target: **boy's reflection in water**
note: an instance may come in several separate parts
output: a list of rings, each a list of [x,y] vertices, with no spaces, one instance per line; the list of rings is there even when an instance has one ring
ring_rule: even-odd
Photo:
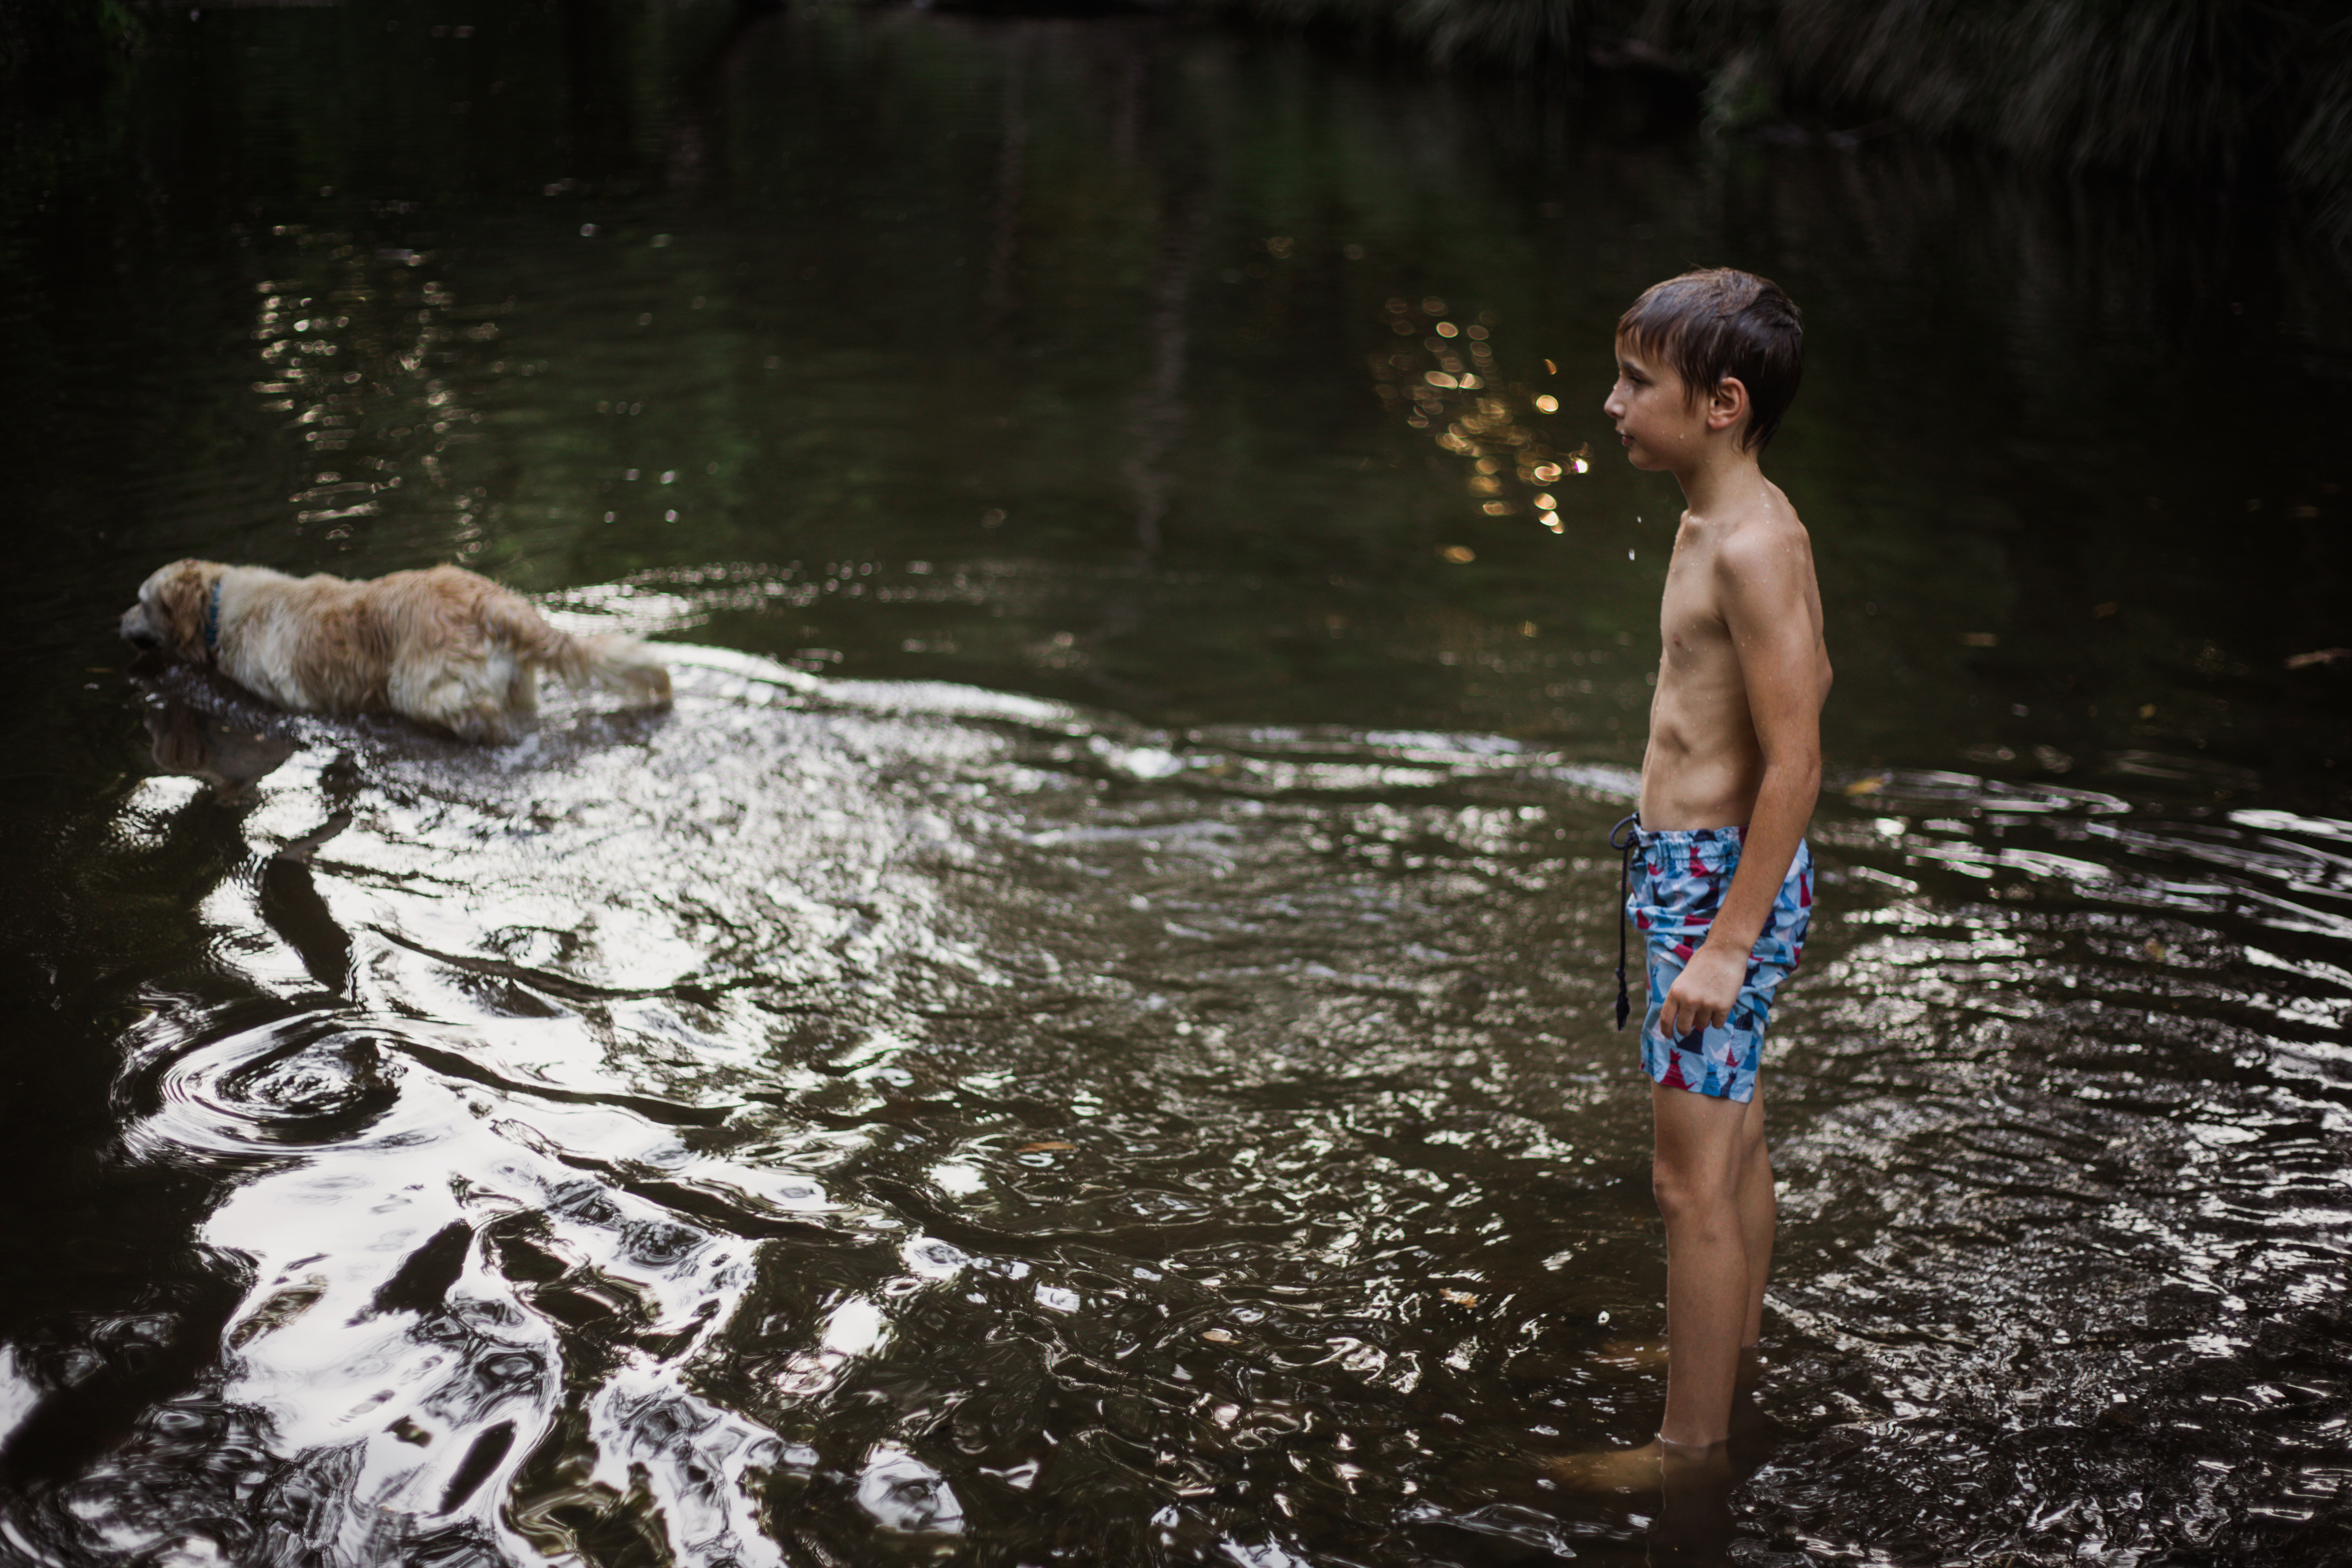
[[[1661,1449],[1658,1510],[1651,1523],[1646,1541],[1648,1562],[1659,1567],[1698,1568],[1728,1563],[1733,1531],[1729,1493],[1745,1470],[1732,1463],[1727,1445],[1687,1448],[1667,1444]]]
[[[1760,1468],[1790,1433],[1757,1405],[1754,1395],[1763,1365],[1753,1351],[1743,1352],[1730,1415],[1728,1441],[1712,1446],[1687,1446],[1661,1442],[1630,1453],[1552,1458],[1544,1468],[1570,1490],[1655,1499],[1656,1508],[1646,1534],[1647,1561],[1658,1568],[1706,1568],[1727,1563],[1735,1534],[1731,1496],[1736,1488]],[[1621,1368],[1664,1371],[1664,1342],[1626,1341],[1609,1346],[1605,1359]],[[1616,1461],[1604,1467],[1592,1463],[1597,1458]],[[1636,1454],[1643,1456],[1641,1464],[1624,1464]]]

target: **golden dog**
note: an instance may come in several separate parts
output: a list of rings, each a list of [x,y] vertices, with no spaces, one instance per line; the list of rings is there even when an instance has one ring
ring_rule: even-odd
[[[536,672],[545,668],[572,685],[593,685],[652,702],[669,699],[669,676],[635,638],[623,636],[572,637],[551,626],[521,597],[477,574],[447,564],[356,583],[320,574],[299,580],[268,569],[184,559],[149,576],[119,627],[126,640],[214,668],[255,693],[294,711],[338,714],[393,711],[479,742],[509,741],[537,711]]]

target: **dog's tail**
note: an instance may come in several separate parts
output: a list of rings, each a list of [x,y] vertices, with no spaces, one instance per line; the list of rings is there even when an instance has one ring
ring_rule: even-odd
[[[526,599],[485,580],[445,565],[425,575],[447,574],[458,586],[453,591],[468,599],[479,630],[494,644],[503,644],[524,666],[545,670],[574,687],[595,686],[643,702],[665,702],[672,697],[672,683],[667,669],[636,637],[615,633],[572,635],[552,626]]]
[[[668,701],[673,692],[669,674],[638,637],[623,634],[571,635],[549,624],[533,606],[503,590],[494,590],[480,607],[493,638],[507,644],[527,665],[544,669],[574,687],[598,687],[643,702]]]
[[[673,692],[668,672],[638,637],[619,634],[569,635],[550,627],[542,665],[571,686],[595,686],[644,702],[667,702]]]

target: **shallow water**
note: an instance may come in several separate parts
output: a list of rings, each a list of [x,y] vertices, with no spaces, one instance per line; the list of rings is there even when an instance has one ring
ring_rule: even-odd
[[[1742,149],[1305,52],[1150,23],[985,22],[919,13],[552,10],[533,17],[352,5],[164,18],[111,100],[18,122],[5,192],[7,483],[26,539],[8,664],[11,807],[0,1552],[55,1563],[1066,1563],[2322,1562],[2352,1549],[2344,1279],[2352,1206],[2352,848],[2343,662],[2287,659],[2346,644],[2340,454],[2348,326],[2333,275],[2242,216],[2221,237],[1905,147]],[[1815,364],[1771,463],[1814,527],[1839,676],[1817,842],[1823,910],[1766,1067],[1783,1211],[1761,1404],[1778,1434],[1727,1501],[1570,1498],[1542,1458],[1647,1436],[1662,1387],[1636,1347],[1663,1329],[1644,1088],[1606,1019],[1616,868],[1601,839],[1632,796],[1672,496],[1622,469],[1594,410],[1613,311],[1652,276],[1728,252],[1782,279],[1813,313]],[[554,696],[533,739],[482,752],[384,723],[294,719],[111,642],[111,617],[152,565],[187,552],[360,574],[457,557],[538,595],[557,616],[655,632],[673,658],[675,708],[638,713]]]

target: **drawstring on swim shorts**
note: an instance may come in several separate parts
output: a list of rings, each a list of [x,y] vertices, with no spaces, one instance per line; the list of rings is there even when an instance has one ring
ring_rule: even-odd
[[[1621,869],[1619,951],[1615,974],[1617,985],[1616,1005],[1616,1028],[1622,1031],[1630,1013],[1630,1000],[1625,970],[1627,946],[1625,905],[1630,894],[1631,865],[1641,850],[1642,832],[1639,815],[1637,811],[1625,816],[1612,829],[1609,840],[1612,848],[1622,852]]]

